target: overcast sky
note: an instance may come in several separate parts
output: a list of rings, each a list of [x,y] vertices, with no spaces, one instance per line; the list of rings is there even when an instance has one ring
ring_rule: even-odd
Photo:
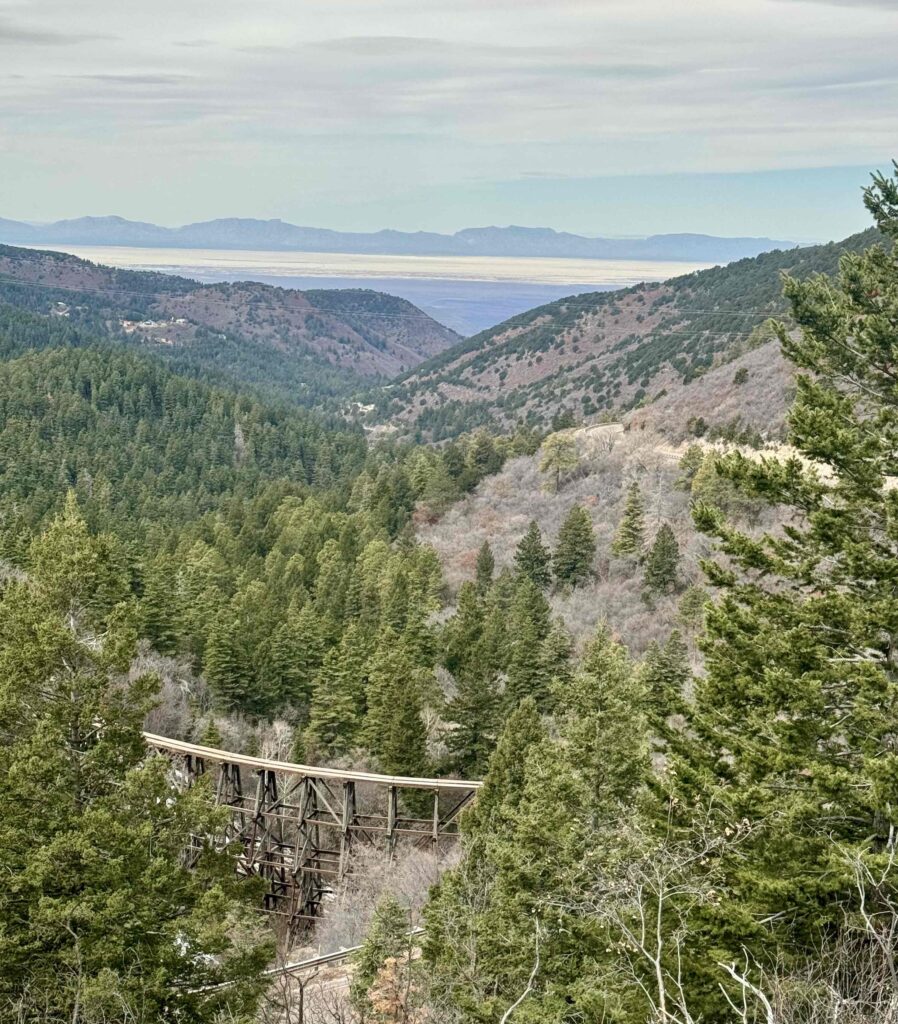
[[[225,215],[268,217],[344,229],[394,228],[444,230],[489,223],[544,225],[589,234],[629,234],[681,230],[805,239],[838,237],[867,224],[857,194],[868,170],[898,155],[898,0],[286,0],[0,0],[0,216],[37,220],[108,212],[170,225]]]

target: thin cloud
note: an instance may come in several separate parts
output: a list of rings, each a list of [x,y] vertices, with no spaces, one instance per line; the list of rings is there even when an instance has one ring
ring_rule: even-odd
[[[898,0],[780,0],[780,2],[793,3],[801,3],[844,7],[859,8],[865,7],[882,9],[898,13]]]
[[[40,45],[63,46],[92,41],[115,38],[109,35],[76,33],[31,27],[15,22],[8,18],[0,15],[0,44],[23,45]]]
[[[448,51],[453,46],[445,40],[434,38],[396,35],[392,36],[371,36],[351,36],[321,40],[313,44],[315,49],[337,50],[361,55],[384,56],[392,56],[396,54],[415,54],[424,50],[431,51],[435,50]]]
[[[66,77],[80,80],[123,85],[146,86],[159,86],[178,85],[188,80],[188,76],[164,74],[113,74],[96,73],[92,74],[84,74]]]

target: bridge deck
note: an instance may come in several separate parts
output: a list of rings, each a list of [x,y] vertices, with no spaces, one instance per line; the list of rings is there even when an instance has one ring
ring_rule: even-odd
[[[337,781],[371,783],[393,787],[434,791],[474,791],[482,787],[482,781],[410,777],[318,767],[249,756],[177,740],[151,733],[143,733],[148,746],[178,754],[191,756],[215,763],[238,764],[257,771],[270,771],[304,778],[329,779]]]

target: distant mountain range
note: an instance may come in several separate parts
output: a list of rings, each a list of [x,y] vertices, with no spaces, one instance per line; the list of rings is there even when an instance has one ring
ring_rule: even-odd
[[[592,238],[546,228],[504,227],[467,228],[450,235],[428,232],[405,232],[386,230],[370,233],[356,233],[298,226],[279,220],[227,218],[169,228],[114,216],[74,218],[41,225],[0,218],[0,243],[29,245],[54,244],[303,251],[366,254],[436,256],[544,257],[600,259],[681,260],[715,263],[725,263],[775,249],[793,248],[793,242],[762,237],[729,238],[687,233],[653,235],[646,238]]]

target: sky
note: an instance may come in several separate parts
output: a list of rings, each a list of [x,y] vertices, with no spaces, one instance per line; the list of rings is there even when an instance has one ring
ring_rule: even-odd
[[[841,237],[868,224],[858,193],[872,168],[887,168],[898,153],[898,0],[267,0],[260,4],[223,0],[0,0],[0,216],[30,220],[110,214],[171,225],[223,216],[273,218],[345,230],[455,230],[468,226],[515,223],[603,236],[685,231],[809,240]]]

